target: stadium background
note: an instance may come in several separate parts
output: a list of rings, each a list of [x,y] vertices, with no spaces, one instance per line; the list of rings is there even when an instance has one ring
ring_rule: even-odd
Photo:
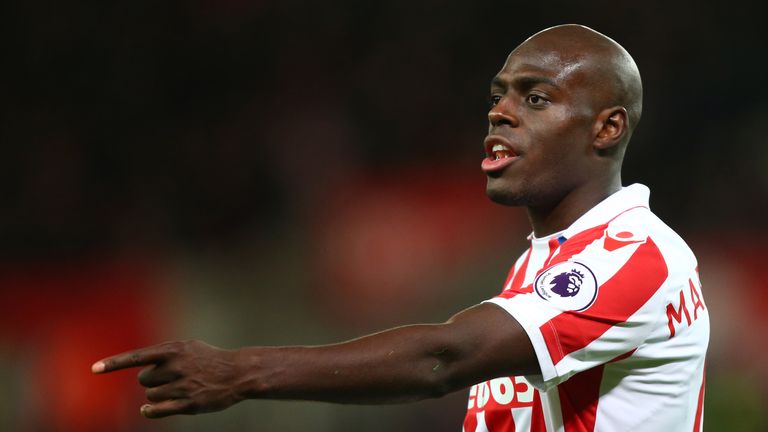
[[[696,2],[522,2],[193,0],[172,2],[58,2],[39,0],[3,4],[0,188],[0,425],[2,431],[386,431],[459,430],[465,407],[465,391],[441,400],[385,407],[336,406],[321,403],[249,401],[217,414],[149,422],[137,416],[142,393],[132,372],[96,378],[87,371],[92,361],[112,353],[173,338],[200,338],[217,345],[328,343],[411,321],[444,321],[451,313],[496,294],[529,229],[522,210],[497,207],[485,200],[480,169],[489,81],[512,48],[528,35],[547,26],[567,22],[585,23],[615,38],[633,54],[644,76],[645,112],[628,154],[623,181],[649,184],[653,209],[679,231],[699,254],[704,293],[713,322],[705,413],[707,430],[768,431],[768,345],[768,282],[765,276],[768,173],[765,7],[759,2],[730,1],[712,7]]]

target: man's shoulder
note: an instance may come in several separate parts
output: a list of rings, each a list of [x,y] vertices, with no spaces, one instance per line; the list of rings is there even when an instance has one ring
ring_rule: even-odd
[[[656,242],[668,242],[678,247],[690,249],[680,235],[647,207],[637,207],[626,211],[620,214],[608,223],[607,232],[619,231],[624,228],[650,238]]]
[[[685,264],[687,266],[696,261],[695,255],[689,246],[681,236],[647,207],[638,207],[627,211],[619,215],[608,223],[605,233],[607,243],[614,242],[618,246],[627,242],[652,242],[659,250],[668,265]]]

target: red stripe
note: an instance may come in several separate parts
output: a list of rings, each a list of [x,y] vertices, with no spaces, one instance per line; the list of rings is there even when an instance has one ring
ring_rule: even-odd
[[[519,269],[517,269],[512,280],[512,283],[498,296],[500,297],[509,299],[522,292],[520,289],[524,281],[531,254],[532,254],[532,247],[530,247],[524,260]]]
[[[472,409],[467,412],[464,420],[463,425],[464,432],[476,432],[477,426],[476,410]]]
[[[513,265],[508,271],[508,273],[505,279],[503,286],[502,291],[507,287],[514,276],[515,274],[515,266]]]
[[[557,387],[559,396],[565,432],[593,432],[595,428],[596,415],[599,399],[599,393],[604,367],[601,365],[575,375]]]
[[[570,238],[560,246],[560,251],[553,260],[553,264],[565,261],[569,259],[573,256],[581,252],[590,244],[596,240],[602,238],[606,229],[609,224],[603,224],[586,230],[579,233]],[[541,268],[542,273],[546,268]]]
[[[530,432],[546,432],[546,426],[544,418],[544,414],[539,391],[534,391],[534,397],[532,411]]]
[[[554,238],[549,240],[548,245],[549,249],[549,253],[547,258],[544,262],[544,263],[543,267],[549,266],[548,265],[558,247],[561,245],[557,239],[558,238]]]
[[[513,417],[510,409],[502,409],[497,407],[497,409],[485,409],[485,417],[486,425],[490,431],[515,432],[516,430]]]
[[[515,273],[515,275],[510,286],[511,289],[519,289],[522,285],[528,265],[532,251],[532,247],[529,247],[528,251],[524,260],[519,269]]]
[[[586,346],[598,338],[616,324],[624,322],[642,306],[657,290],[667,277],[668,269],[658,248],[650,238],[640,246],[624,266],[610,279],[601,286],[594,304],[584,312],[567,311],[555,317],[540,327],[552,360],[555,365],[565,356]]]
[[[702,377],[702,381],[699,393],[693,431],[696,432],[700,432],[702,424],[703,406],[704,399],[705,395],[705,386],[706,364],[704,370]]]

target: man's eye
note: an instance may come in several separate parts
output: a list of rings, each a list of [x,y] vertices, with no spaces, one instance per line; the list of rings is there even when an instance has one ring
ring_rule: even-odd
[[[536,94],[530,94],[526,99],[526,100],[529,104],[538,106],[544,104],[549,101],[544,98]]]
[[[500,101],[501,100],[501,96],[497,95],[492,95],[489,100],[489,102],[492,107],[497,105]]]

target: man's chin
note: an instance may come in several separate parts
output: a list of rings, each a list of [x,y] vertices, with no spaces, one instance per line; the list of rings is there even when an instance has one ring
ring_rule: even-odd
[[[516,191],[509,187],[505,187],[496,180],[489,178],[486,189],[486,195],[495,203],[507,206],[525,206],[527,203],[523,194],[518,191]]]

